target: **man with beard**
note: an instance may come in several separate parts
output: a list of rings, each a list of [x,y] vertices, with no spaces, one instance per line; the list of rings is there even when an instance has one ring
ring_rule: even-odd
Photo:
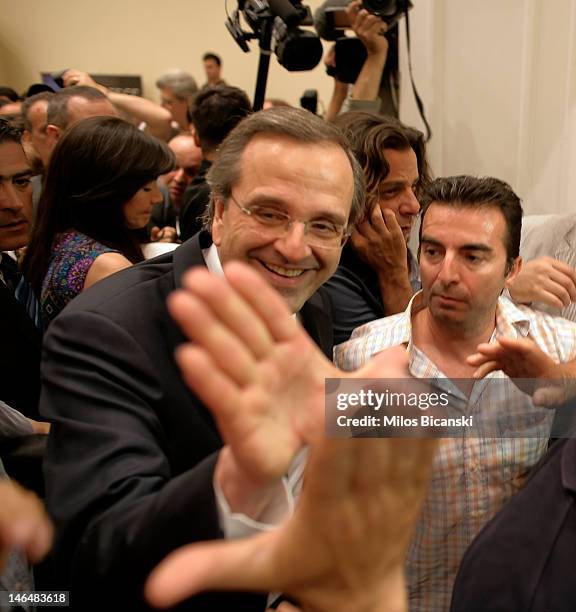
[[[418,191],[430,179],[423,136],[419,131],[406,127],[396,119],[369,112],[355,111],[337,117],[335,124],[346,133],[363,169],[367,186],[367,217],[355,229],[348,244],[344,248],[339,268],[326,285],[333,304],[333,317],[336,343],[347,341],[354,329],[368,322],[403,311],[415,290],[420,288],[418,264],[407,246],[413,221],[419,211]]]

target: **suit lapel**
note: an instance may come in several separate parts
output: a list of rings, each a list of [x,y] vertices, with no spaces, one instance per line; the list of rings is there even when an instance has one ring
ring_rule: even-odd
[[[333,345],[334,345],[332,320],[330,315],[331,311],[328,294],[320,288],[304,305],[300,312],[303,325],[307,332],[320,348],[330,361],[332,361],[333,355]]]
[[[211,239],[208,233],[201,232],[185,242],[179,247],[173,251],[173,262],[174,288],[181,288],[182,284],[182,277],[187,270],[194,266],[206,266],[202,253],[202,249],[207,248],[211,245]]]

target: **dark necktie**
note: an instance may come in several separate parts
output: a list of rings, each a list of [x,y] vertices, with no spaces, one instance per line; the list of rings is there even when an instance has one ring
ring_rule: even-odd
[[[38,329],[42,331],[42,323],[40,309],[38,302],[30,286],[18,269],[17,263],[7,253],[2,253],[0,263],[0,274],[7,287],[13,291],[16,299],[24,308]]]

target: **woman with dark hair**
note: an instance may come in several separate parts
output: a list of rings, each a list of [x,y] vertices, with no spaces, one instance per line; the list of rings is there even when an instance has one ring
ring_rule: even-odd
[[[92,117],[76,123],[58,142],[50,161],[34,227],[23,264],[24,274],[40,298],[43,319],[45,326],[80,292],[107,276],[144,259],[140,242],[147,242],[145,229],[149,221],[153,205],[163,200],[156,183],[157,177],[171,170],[174,164],[173,155],[165,144],[142,132],[124,120],[114,117]]]
[[[348,137],[351,147],[364,171],[370,214],[356,226],[349,241],[344,247],[338,269],[324,286],[329,291],[333,306],[334,341],[338,344],[348,340],[354,329],[368,322],[400,312],[405,309],[413,293],[420,288],[418,263],[407,247],[413,222],[419,211],[418,195],[420,190],[430,179],[423,134],[417,130],[406,126],[395,118],[364,111],[353,111],[340,115],[334,122]]]

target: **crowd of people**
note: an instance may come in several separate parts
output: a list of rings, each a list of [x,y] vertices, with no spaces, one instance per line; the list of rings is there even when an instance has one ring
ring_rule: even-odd
[[[193,76],[176,69],[157,78],[162,104],[110,90],[79,69],[67,70],[60,91],[30,89],[23,99],[8,87],[0,88],[0,300],[3,341],[0,364],[0,592],[69,591],[71,609],[86,611],[110,607],[133,611],[173,606],[183,610],[296,610],[318,612],[569,611],[576,607],[573,573],[576,445],[571,437],[571,403],[576,367],[576,278],[572,249],[558,250],[558,237],[569,221],[556,218],[535,249],[522,229],[522,205],[512,187],[495,177],[433,177],[422,132],[403,123],[380,104],[380,77],[388,55],[383,23],[354,0],[346,8],[368,56],[353,87],[339,85],[324,117],[274,101],[255,113],[246,92],[223,81],[221,57],[211,51],[203,56],[207,82],[199,89]],[[447,394],[451,409],[462,417],[493,418],[501,429],[418,436],[351,429],[339,440],[326,435],[328,378],[378,389],[378,380],[402,381]],[[11,598],[13,609],[31,609],[33,601]],[[417,253],[408,243],[420,218]]]

